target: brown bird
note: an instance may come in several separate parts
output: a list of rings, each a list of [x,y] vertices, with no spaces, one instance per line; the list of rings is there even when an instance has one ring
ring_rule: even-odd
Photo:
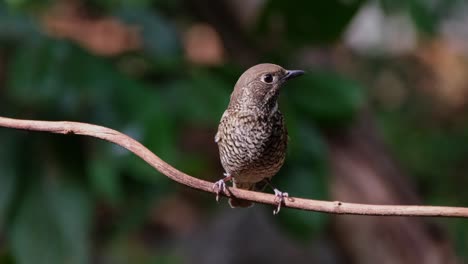
[[[272,187],[270,183],[271,178],[279,171],[283,164],[285,159],[288,137],[282,114],[278,108],[278,98],[282,85],[292,78],[305,74],[300,70],[286,70],[277,65],[264,63],[254,66],[243,73],[238,80],[231,95],[230,102],[221,119],[215,139],[218,144],[221,162],[225,171],[224,178],[216,182],[213,186],[217,193],[216,201],[221,191],[226,192],[225,182],[232,180],[233,187],[250,190],[262,190],[266,184],[273,188],[275,194],[278,198],[278,206],[272,213],[276,214],[280,211],[281,205],[289,194]],[[235,198],[229,198],[230,207],[246,207],[251,206],[253,202]]]

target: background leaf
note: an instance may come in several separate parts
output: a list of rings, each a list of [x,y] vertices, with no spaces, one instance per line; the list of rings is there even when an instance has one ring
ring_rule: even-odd
[[[19,263],[85,263],[89,261],[89,249],[86,247],[88,238],[90,204],[80,189],[75,186],[61,188],[50,183],[38,182],[37,186],[31,186],[21,205],[11,230],[13,255],[14,254]]]

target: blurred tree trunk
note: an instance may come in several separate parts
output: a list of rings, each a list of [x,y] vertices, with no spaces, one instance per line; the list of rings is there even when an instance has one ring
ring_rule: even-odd
[[[392,159],[379,138],[371,116],[368,111],[363,111],[352,126],[346,129],[328,135],[332,175],[330,188],[332,199],[341,201],[377,204],[421,204],[420,200],[411,185],[410,181],[401,171]],[[378,263],[382,264],[391,263],[445,263],[458,263],[451,242],[444,231],[429,218],[399,217],[335,216],[333,222],[333,227],[337,240],[354,263]]]

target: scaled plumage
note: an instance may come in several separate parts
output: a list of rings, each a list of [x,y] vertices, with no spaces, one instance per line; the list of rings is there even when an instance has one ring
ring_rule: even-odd
[[[221,162],[228,178],[218,181],[213,188],[218,188],[218,193],[224,190],[224,180],[232,179],[234,187],[251,190],[258,190],[262,185],[269,184],[269,180],[279,171],[285,159],[287,144],[287,130],[285,126],[282,113],[278,110],[278,98],[281,86],[289,79],[303,74],[303,71],[288,71],[275,64],[260,64],[252,67],[242,74],[235,86],[228,106],[221,119],[215,139],[218,144]],[[245,207],[250,206],[252,202],[231,198],[229,203],[234,207]],[[275,189],[275,194],[280,195],[282,200],[286,195]]]

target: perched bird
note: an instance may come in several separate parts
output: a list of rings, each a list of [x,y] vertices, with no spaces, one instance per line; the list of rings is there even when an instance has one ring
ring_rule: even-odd
[[[221,119],[215,139],[218,145],[221,162],[225,171],[224,178],[216,182],[212,187],[217,193],[216,201],[218,200],[220,192],[226,192],[225,182],[232,180],[234,188],[252,190],[261,190],[266,185],[272,187],[278,199],[278,206],[273,213],[278,214],[285,197],[288,197],[288,193],[282,192],[271,186],[270,180],[281,168],[285,159],[288,137],[282,114],[278,108],[278,98],[281,88],[287,81],[305,73],[300,70],[286,70],[277,65],[264,63],[251,67],[240,76],[231,95],[230,102]],[[252,202],[235,198],[229,198],[230,207],[246,207],[251,206]]]

